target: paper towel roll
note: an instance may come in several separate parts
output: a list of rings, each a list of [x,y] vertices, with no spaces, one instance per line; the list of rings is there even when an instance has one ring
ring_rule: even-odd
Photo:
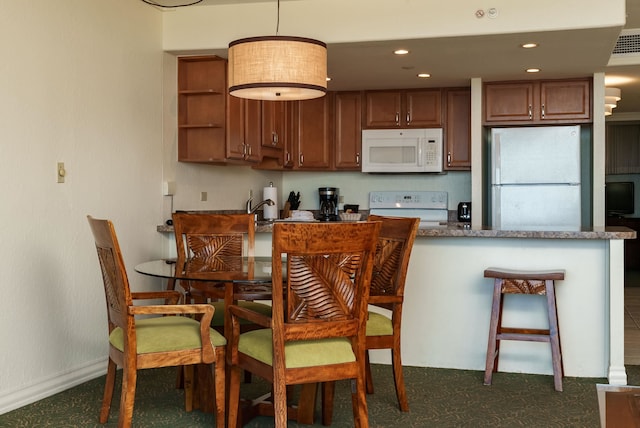
[[[263,192],[263,200],[270,199],[274,201],[274,205],[270,206],[271,205],[265,205],[263,210],[265,219],[278,219],[279,215],[278,203],[277,196],[277,188],[270,186],[268,187],[264,187]]]

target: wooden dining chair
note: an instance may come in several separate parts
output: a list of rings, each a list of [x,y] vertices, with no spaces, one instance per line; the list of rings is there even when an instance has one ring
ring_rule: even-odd
[[[254,216],[250,214],[213,214],[177,212],[172,215],[177,249],[177,269],[187,268],[193,270],[201,269],[208,270],[243,271],[240,256],[253,256],[255,244],[255,227]],[[252,284],[235,283],[231,288],[227,288],[228,283],[220,282],[192,281],[179,281],[185,292],[187,302],[192,300],[199,303],[210,302],[216,309],[212,323],[213,327],[223,332],[225,322],[225,300],[237,301],[239,305],[267,315],[271,315],[271,306],[263,303],[240,299],[245,298],[271,300],[271,285],[259,286]],[[250,323],[245,323],[246,329],[251,329]]]
[[[412,248],[419,226],[420,218],[406,218],[370,215],[368,221],[381,222],[382,226],[380,231],[375,255],[368,302],[371,306],[376,306],[391,311],[391,317],[369,310],[366,328],[366,378],[367,392],[371,394],[374,392],[368,349],[390,349],[392,357],[392,366],[397,399],[400,409],[406,413],[409,409],[402,368],[401,353],[401,328],[405,281]],[[331,425],[333,403],[333,383],[323,384],[323,424]]]
[[[176,304],[181,296],[181,292],[168,290],[153,292],[131,292],[124,263],[112,221],[87,217],[93,234],[102,275],[107,307],[109,342],[109,356],[104,394],[100,414],[100,423],[107,423],[115,384],[116,370],[119,365],[123,370],[118,427],[131,427],[138,369],[178,366],[187,366],[185,378],[192,379],[193,365],[200,364],[212,365],[215,387],[215,414],[216,426],[223,427],[225,422],[225,338],[209,326],[215,310],[208,304]],[[162,299],[167,304],[137,305],[133,301]],[[185,393],[185,402],[187,410],[191,409],[192,398],[190,393]],[[200,322],[190,317],[195,315],[201,316]],[[146,316],[137,320],[136,316]]]
[[[228,362],[230,368],[229,391],[228,426],[234,428],[239,422],[239,406],[240,372],[246,369],[274,384],[272,401],[258,403],[255,412],[275,416],[275,427],[286,428],[289,410],[287,406],[287,386],[291,385],[351,379],[354,422],[355,427],[368,427],[364,366],[367,301],[374,253],[380,226],[378,222],[354,223],[278,223],[273,226],[272,279],[273,284],[282,283],[285,273],[282,265],[286,263],[286,287],[273,287],[273,312],[271,318],[234,304],[229,309],[232,317],[232,333],[229,339]],[[240,319],[246,319],[264,328],[240,334]]]
[[[396,393],[400,409],[405,412],[409,411],[408,403],[405,388],[401,357],[401,335],[402,311],[407,270],[415,238],[419,227],[420,218],[405,218],[370,215],[368,221],[380,221],[382,225],[378,240],[378,244],[376,252],[369,296],[369,305],[380,307],[391,311],[391,317],[369,310],[367,325],[366,344],[367,354],[366,365],[367,393],[374,393],[373,381],[370,367],[368,349],[391,349],[392,364]]]

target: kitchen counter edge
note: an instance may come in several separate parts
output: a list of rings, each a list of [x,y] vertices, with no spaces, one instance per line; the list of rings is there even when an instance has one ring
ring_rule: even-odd
[[[417,237],[433,237],[437,238],[454,237],[504,238],[549,239],[577,239],[604,240],[627,239],[636,239],[636,232],[632,229],[622,226],[611,226],[600,228],[586,228],[579,231],[553,231],[519,230],[506,230],[494,229],[486,227],[478,228],[468,228],[468,224],[458,223],[448,223],[447,225],[432,227],[421,227],[418,231]],[[256,226],[256,233],[272,233],[273,224],[260,224]],[[173,226],[165,225],[157,225],[157,231],[163,233],[174,233]]]

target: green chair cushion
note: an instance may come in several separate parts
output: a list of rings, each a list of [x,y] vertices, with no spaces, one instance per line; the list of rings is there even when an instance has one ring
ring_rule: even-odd
[[[264,315],[270,317],[272,312],[272,307],[266,304],[250,301],[238,301],[238,305],[242,307]],[[212,327],[224,326],[224,302],[220,301],[211,303],[215,310],[214,315],[211,324]],[[240,324],[242,325],[251,323],[249,320],[240,319]]]
[[[393,329],[392,320],[386,316],[378,313],[369,311],[368,314],[368,318],[366,326],[366,336],[384,336],[393,335]]]
[[[200,332],[200,323],[193,319],[182,316],[167,316],[141,319],[135,321],[136,328],[137,354],[193,349],[201,347]],[[118,327],[111,332],[109,340],[112,345],[120,351],[124,351],[124,334],[122,328]],[[210,336],[212,344],[217,347],[226,345],[226,339],[214,329],[210,329]]]
[[[330,338],[326,339],[309,340],[288,342],[285,345],[285,363],[287,368],[295,368],[319,366],[349,362],[354,362],[356,359],[349,340],[345,338]],[[238,351],[269,365],[273,365],[272,334],[272,329],[260,329],[241,334],[239,338]]]

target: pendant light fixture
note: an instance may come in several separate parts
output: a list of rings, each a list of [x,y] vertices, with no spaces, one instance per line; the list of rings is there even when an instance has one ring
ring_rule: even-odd
[[[229,93],[236,97],[259,100],[284,101],[313,99],[326,95],[327,79],[327,61],[326,44],[320,41],[303,37],[279,36],[280,0],[276,3],[278,18],[275,36],[250,37],[229,42],[228,59],[228,77]]]
[[[605,116],[609,116],[613,113],[613,109],[617,107],[617,102],[621,100],[621,91],[619,88],[611,87],[605,87]]]

